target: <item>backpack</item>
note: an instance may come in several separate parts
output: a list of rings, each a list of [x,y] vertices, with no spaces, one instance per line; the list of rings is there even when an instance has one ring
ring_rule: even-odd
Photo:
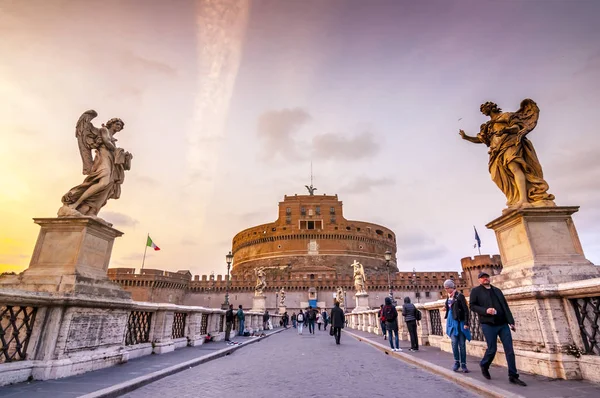
[[[396,319],[397,313],[394,312],[395,308],[391,305],[386,305],[383,310],[383,316],[386,322],[392,322]]]
[[[315,320],[316,317],[315,312],[316,311],[310,311],[308,317],[309,320]]]
[[[420,310],[419,312],[419,310],[415,308],[415,318],[417,321],[421,321],[422,318],[422,314]]]
[[[298,322],[302,322],[304,321],[304,317],[303,313],[301,313],[297,315],[297,320]]]

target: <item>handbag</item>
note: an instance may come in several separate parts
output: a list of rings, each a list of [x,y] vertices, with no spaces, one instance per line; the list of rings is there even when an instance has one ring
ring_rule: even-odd
[[[334,336],[334,330],[333,326],[330,326],[330,330],[329,332],[330,336]]]

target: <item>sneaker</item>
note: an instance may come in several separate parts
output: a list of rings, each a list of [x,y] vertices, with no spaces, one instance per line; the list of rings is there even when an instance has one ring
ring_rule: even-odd
[[[457,362],[455,362],[454,366],[452,368],[453,371],[456,372],[459,370],[460,366],[461,365]]]
[[[509,377],[509,381],[510,383],[522,386],[526,386],[528,385],[517,377]]]
[[[402,352],[403,350],[401,348],[397,348],[396,351],[398,352]]]
[[[488,368],[481,366],[481,370],[482,374],[486,379],[490,380],[491,378],[491,376],[489,372]]]
[[[412,347],[411,349],[410,347],[409,352],[415,352],[415,351]]]
[[[470,372],[466,366],[466,364],[462,364],[461,367],[461,371],[464,373],[470,373]]]

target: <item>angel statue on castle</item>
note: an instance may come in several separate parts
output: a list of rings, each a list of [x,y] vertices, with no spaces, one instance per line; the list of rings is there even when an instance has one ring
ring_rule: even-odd
[[[121,191],[121,185],[124,180],[125,170],[130,170],[132,157],[130,153],[116,146],[115,134],[124,129],[124,122],[118,118],[109,119],[101,128],[96,128],[91,122],[97,115],[97,111],[89,110],[81,115],[76,126],[76,135],[80,153],[83,163],[83,174],[87,176],[81,184],[72,188],[62,198],[63,205],[58,212],[58,217],[90,216],[95,218],[102,207],[107,203],[108,199],[119,199]]]
[[[519,110],[513,113],[509,112],[503,112],[494,102],[487,102],[481,105],[480,110],[484,115],[489,116],[490,120],[481,125],[479,133],[474,137],[467,135],[463,130],[459,130],[460,136],[467,141],[478,144],[482,143],[489,147],[489,161],[488,165],[491,178],[505,195],[507,199],[506,203],[508,207],[505,211],[527,207],[543,207],[556,206],[554,202],[554,195],[548,193],[549,186],[543,177],[542,168],[532,144],[525,136],[536,127],[540,111],[536,103],[530,99],[526,99],[521,102]]]

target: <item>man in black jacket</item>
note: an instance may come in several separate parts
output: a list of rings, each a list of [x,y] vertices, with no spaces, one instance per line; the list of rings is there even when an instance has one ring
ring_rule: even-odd
[[[231,332],[234,319],[233,309],[233,305],[231,304],[230,303],[229,308],[226,312],[225,316],[226,326],[225,341],[228,342],[230,341],[230,334]]]
[[[503,346],[508,366],[509,381],[514,384],[525,386],[527,385],[519,379],[519,375],[517,371],[512,339],[511,329],[515,332],[514,319],[506,300],[501,290],[491,285],[489,275],[485,272],[480,272],[478,278],[480,285],[472,289],[470,295],[470,307],[479,317],[482,329],[487,345],[487,349],[483,358],[480,363],[483,376],[487,379],[491,379],[489,368],[495,356],[497,349],[497,338],[499,337]]]
[[[339,307],[340,303],[336,300],[333,307],[331,311],[331,327],[333,331],[337,345],[341,344],[340,343],[341,331],[344,327],[345,321],[345,316],[343,310]]]

